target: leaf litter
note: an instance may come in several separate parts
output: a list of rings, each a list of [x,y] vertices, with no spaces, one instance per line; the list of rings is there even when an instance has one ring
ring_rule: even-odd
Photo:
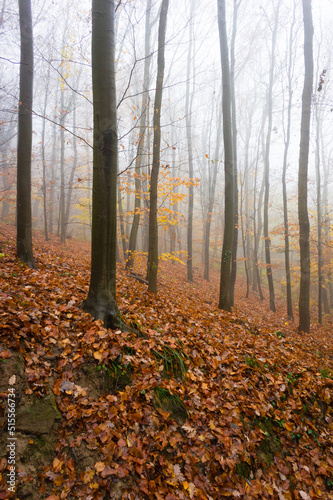
[[[54,238],[46,244],[41,236],[35,235],[36,270],[31,270],[15,258],[14,231],[7,227],[1,230],[7,237],[2,246],[4,255],[1,261],[0,362],[3,368],[17,354],[24,360],[24,380],[21,385],[22,398],[18,405],[23,408],[27,397],[45,398],[52,392],[62,419],[53,432],[55,437],[52,448],[36,465],[30,455],[42,438],[37,432],[19,436],[25,448],[18,450],[17,476],[19,497],[49,499],[178,499],[266,498],[279,500],[333,498],[333,425],[332,421],[333,373],[332,324],[329,317],[322,328],[313,323],[311,335],[299,334],[296,324],[287,320],[284,303],[279,304],[280,313],[270,313],[267,304],[253,295],[246,300],[241,277],[236,292],[236,306],[231,314],[217,309],[219,276],[216,272],[208,284],[196,270],[195,283],[187,283],[184,266],[162,261],[159,273],[159,292],[157,296],[148,293],[145,284],[128,276],[120,263],[117,278],[118,305],[125,322],[137,325],[140,334],[109,330],[82,311],[80,305],[86,296],[89,284],[89,244],[72,240],[64,247]],[[1,385],[1,440],[6,436],[6,404],[8,379],[17,373],[6,373],[7,379]],[[5,485],[8,468],[6,449],[0,456],[0,498],[11,498]],[[143,263],[136,271],[144,275]]]

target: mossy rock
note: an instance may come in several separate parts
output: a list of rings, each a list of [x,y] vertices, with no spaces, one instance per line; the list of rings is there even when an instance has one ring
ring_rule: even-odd
[[[19,431],[38,435],[43,434],[49,434],[54,426],[59,423],[62,418],[57,406],[54,394],[51,391],[48,395],[40,399],[34,396],[31,401],[27,404],[22,405],[17,413],[16,428]]]

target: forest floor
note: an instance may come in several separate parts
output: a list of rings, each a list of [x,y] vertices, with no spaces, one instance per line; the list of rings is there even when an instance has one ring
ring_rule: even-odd
[[[205,282],[199,271],[195,271],[195,283],[186,282],[186,266],[161,261],[159,272],[159,292],[157,296],[148,293],[146,284],[126,275],[123,264],[119,264],[117,283],[118,302],[122,316],[136,333],[106,330],[99,321],[95,321],[79,307],[87,294],[89,283],[89,244],[71,240],[64,246],[55,238],[46,243],[39,233],[34,234],[34,247],[37,269],[31,270],[15,258],[15,230],[3,225],[0,233],[0,499],[149,499],[166,500],[189,499],[333,499],[333,368],[332,317],[326,318],[322,328],[313,323],[310,335],[297,333],[297,324],[286,319],[284,302],[280,301],[277,313],[270,313],[267,300],[261,301],[254,293],[246,300],[241,277],[236,292],[236,306],[231,314],[217,309],[219,276],[215,271],[210,283]],[[16,493],[9,490],[11,460],[15,460]],[[14,446],[7,420],[14,412],[14,393],[16,401]]]

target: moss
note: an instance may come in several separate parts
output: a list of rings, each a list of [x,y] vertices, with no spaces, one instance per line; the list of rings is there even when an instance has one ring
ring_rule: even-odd
[[[251,475],[252,470],[252,466],[247,462],[243,461],[241,462],[236,464],[236,474],[244,478],[245,479],[249,479]]]
[[[171,417],[179,423],[177,424],[183,425],[186,420],[188,416],[187,410],[184,405],[179,396],[171,394],[169,391],[158,386],[154,390],[153,403],[156,408],[160,408],[164,411],[169,413]]]
[[[270,464],[273,462],[275,453],[283,451],[281,442],[276,436],[274,428],[275,424],[279,424],[272,419],[266,417],[263,419],[256,418],[253,422],[253,426],[257,426],[259,428],[265,433],[265,437],[260,443],[256,449],[256,453],[258,458],[265,463]]]
[[[50,392],[51,393],[41,399],[34,397],[32,399],[31,404],[24,405],[21,410],[19,410],[17,418],[16,427],[18,430],[34,434],[48,434],[56,423],[62,419],[61,415],[57,407],[54,394]]]

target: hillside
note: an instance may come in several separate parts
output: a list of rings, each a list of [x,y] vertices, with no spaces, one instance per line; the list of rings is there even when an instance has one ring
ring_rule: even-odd
[[[262,302],[254,295],[246,299],[241,283],[237,288],[236,306],[232,314],[217,310],[219,275],[213,274],[211,283],[205,282],[197,269],[194,284],[186,283],[185,265],[161,262],[159,273],[159,293],[157,297],[148,293],[145,284],[127,275],[121,263],[118,272],[118,301],[122,316],[134,332],[109,331],[81,310],[80,305],[86,296],[89,283],[89,244],[70,240],[65,247],[54,238],[47,244],[37,233],[34,238],[37,269],[31,270],[15,259],[15,237],[13,229],[4,226],[0,230],[0,339],[0,499],[152,499],[162,500],[191,499],[333,499],[333,363],[332,324],[327,319],[323,328],[313,324],[311,335],[298,334],[297,325],[284,318],[285,304],[278,305],[279,313],[271,313],[266,302]],[[14,388],[16,396],[16,493],[8,492],[7,404],[8,388]]]

